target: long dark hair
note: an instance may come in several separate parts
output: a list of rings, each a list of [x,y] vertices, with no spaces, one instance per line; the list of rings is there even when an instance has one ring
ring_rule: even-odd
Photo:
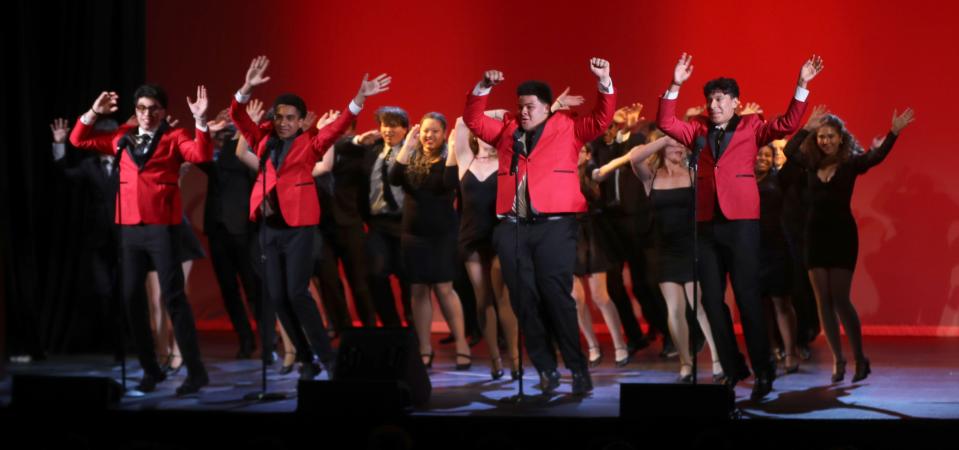
[[[428,177],[432,164],[431,160],[433,155],[427,155],[420,142],[416,142],[407,171],[407,176],[411,185],[418,187]],[[429,118],[437,121],[441,124],[445,135],[447,128],[447,122],[445,116],[438,112],[430,112],[421,117],[420,124]],[[439,150],[441,157],[445,156],[447,148],[444,136],[444,141],[443,145]]]
[[[842,163],[849,159],[854,154],[862,153],[862,148],[854,136],[848,130],[845,125],[844,121],[837,116],[832,114],[827,114],[823,120],[823,124],[805,138],[800,147],[812,167],[817,168],[836,162]],[[842,140],[836,155],[829,157],[823,153],[817,141],[817,137],[819,129],[825,126],[829,126],[835,128],[840,135]]]

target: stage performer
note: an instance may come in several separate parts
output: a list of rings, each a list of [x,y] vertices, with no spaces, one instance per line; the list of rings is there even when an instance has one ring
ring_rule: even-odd
[[[805,262],[817,302],[821,324],[834,359],[832,382],[841,382],[845,374],[845,364],[840,341],[838,318],[846,332],[856,361],[853,383],[865,379],[871,372],[870,364],[863,351],[861,326],[858,315],[850,298],[850,289],[858,251],[858,234],[855,220],[851,211],[851,198],[856,179],[885,159],[902,130],[913,121],[914,113],[908,108],[900,114],[894,110],[889,132],[882,138],[875,138],[869,151],[863,152],[857,141],[840,118],[826,112],[824,108],[816,107],[805,127],[790,140],[785,149],[786,157],[804,166],[807,173],[806,196],[810,201],[805,224]]]
[[[559,374],[552,342],[557,344],[567,367],[572,373],[572,391],[574,395],[585,395],[593,389],[586,360],[578,339],[576,304],[571,296],[578,230],[575,214],[586,212],[586,202],[580,190],[577,164],[580,148],[606,131],[615,109],[615,99],[608,61],[594,57],[588,65],[598,81],[598,100],[591,114],[575,118],[564,110],[551,115],[552,92],[547,84],[537,81],[526,81],[517,88],[518,103],[516,115],[509,114],[501,121],[486,116],[488,95],[492,87],[504,80],[503,72],[489,69],[467,98],[464,120],[474,135],[497,148],[498,160],[496,213],[503,219],[494,231],[493,242],[499,256],[513,307],[523,331],[529,356],[540,375],[540,389],[549,394],[559,387]]]
[[[758,148],[795,131],[806,108],[807,85],[823,68],[821,57],[813,55],[801,68],[796,89],[785,115],[767,122],[758,114],[740,115],[735,114],[739,101],[739,86],[733,78],[718,78],[707,82],[703,90],[707,103],[708,116],[699,116],[686,123],[676,118],[676,105],[680,87],[692,74],[692,56],[684,53],[675,66],[672,83],[660,101],[657,123],[661,130],[681,144],[698,152],[697,207],[696,215],[699,229],[699,277],[703,294],[703,305],[710,323],[728,386],[732,387],[749,376],[749,369],[737,347],[730,312],[724,301],[727,273],[731,280],[755,377],[751,398],[758,401],[770,392],[775,375],[759,291],[759,197],[753,169]]]
[[[301,365],[300,379],[314,379],[322,370],[314,359],[314,352],[318,354],[321,363],[329,370],[333,362],[334,354],[319,312],[308,288],[312,267],[314,228],[319,222],[319,200],[311,173],[314,166],[333,142],[343,134],[360,111],[366,98],[387,90],[391,80],[385,73],[369,81],[365,74],[358,92],[348,107],[331,123],[319,130],[312,128],[305,134],[300,128],[308,110],[303,99],[293,94],[279,95],[272,108],[273,120],[259,125],[251,119],[244,106],[250,99],[253,89],[271,80],[264,74],[270,63],[264,55],[253,59],[245,76],[245,83],[237,92],[230,108],[230,115],[237,128],[255,152],[262,168],[251,193],[250,202],[250,220],[261,221],[265,235],[265,252],[267,259],[264,275],[267,288],[267,299],[263,304],[265,317],[273,317],[274,310],[293,342]],[[263,348],[270,348],[272,341],[272,323],[260,327]],[[265,211],[263,218],[260,213],[263,201]],[[266,198],[262,197],[265,183]]]
[[[147,84],[140,87],[134,93],[136,125],[125,124],[113,132],[96,132],[92,127],[99,117],[116,111],[119,97],[115,92],[102,92],[89,110],[80,117],[69,139],[75,147],[119,157],[120,190],[118,197],[116,220],[121,226],[122,296],[126,305],[140,363],[145,373],[136,389],[145,392],[153,391],[158,383],[166,378],[157,361],[148,319],[146,301],[143,297],[145,278],[151,262],[158,273],[163,299],[166,304],[188,373],[186,380],[175,390],[177,395],[192,394],[210,382],[201,358],[193,315],[184,290],[184,279],[179,256],[180,223],[182,219],[181,197],[178,182],[180,167],[183,162],[202,163],[212,160],[212,142],[206,122],[208,103],[206,88],[198,85],[196,102],[186,99],[195,120],[195,139],[190,139],[184,130],[169,126],[166,121],[167,95],[161,87]]]

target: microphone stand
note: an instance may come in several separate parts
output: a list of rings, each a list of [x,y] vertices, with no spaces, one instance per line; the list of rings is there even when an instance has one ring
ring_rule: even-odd
[[[695,142],[689,158],[689,163],[692,192],[691,220],[693,231],[693,245],[694,249],[692,266],[693,300],[692,312],[698,323],[698,308],[699,300],[698,277],[699,250],[698,235],[697,211],[698,171],[698,162],[701,151],[705,144],[705,139],[702,137],[698,137]],[[698,384],[698,355],[693,352],[692,359],[692,385]]]
[[[128,135],[124,135],[117,143],[117,149],[114,163],[117,176],[117,191],[116,202],[117,215],[120,219],[117,240],[118,245],[117,258],[117,268],[115,286],[119,285],[119,290],[123,307],[123,317],[122,322],[126,323],[126,311],[128,306],[123,298],[123,279],[122,275],[123,271],[123,237],[122,192],[121,173],[120,171],[122,155],[129,144],[129,139]],[[125,397],[143,397],[145,394],[141,392],[127,389],[126,339],[125,332],[125,328],[121,326],[120,335],[121,377],[121,383],[122,395]]]

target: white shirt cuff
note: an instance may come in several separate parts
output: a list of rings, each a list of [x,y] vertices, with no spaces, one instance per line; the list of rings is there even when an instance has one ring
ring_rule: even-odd
[[[667,100],[674,100],[678,98],[679,91],[675,91],[675,92],[667,90],[663,98]]]
[[[238,90],[235,94],[235,99],[238,103],[243,104],[247,103],[250,99],[251,95],[244,95],[239,91]]]
[[[203,132],[208,132],[209,129],[207,124],[202,125],[204,126],[196,126],[196,129]]]
[[[80,120],[83,124],[88,126],[93,125],[93,123],[95,122],[95,118],[93,121],[89,121],[89,122],[86,120],[85,119],[86,114],[84,114],[80,116]],[[96,117],[98,116],[93,116]]]
[[[477,96],[483,96],[488,95],[491,91],[491,87],[484,87],[482,86],[482,82],[479,82],[474,88],[472,92],[472,95]]]
[[[354,116],[359,115],[359,114],[362,110],[362,106],[357,105],[352,99],[349,105],[349,109]]]
[[[66,149],[65,143],[52,143],[52,152],[54,160],[58,161],[64,157]]]
[[[601,93],[608,94],[612,94],[614,93],[613,84],[612,80],[610,78],[610,82],[608,86],[604,86],[599,82],[597,82],[597,85],[598,89]]]
[[[797,86],[794,97],[797,101],[801,102],[805,102],[810,92],[809,90],[800,86]]]

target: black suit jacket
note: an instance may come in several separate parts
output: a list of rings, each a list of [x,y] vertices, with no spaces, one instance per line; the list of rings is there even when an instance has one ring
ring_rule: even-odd
[[[67,178],[84,186],[85,200],[89,213],[82,216],[81,234],[84,244],[88,248],[98,248],[104,245],[115,244],[118,228],[115,223],[115,202],[119,184],[118,172],[114,166],[110,177],[106,174],[102,167],[100,158],[96,155],[80,156],[74,151],[69,151],[66,156],[55,162],[56,166],[61,169]]]
[[[249,204],[251,191],[255,180],[256,172],[251,170],[238,159],[235,153],[236,141],[232,140],[226,142],[213,161],[197,165],[208,176],[207,193],[204,214],[204,231],[208,233],[216,228],[216,224],[222,223],[230,234],[243,234],[251,231],[252,224],[249,219]]]

